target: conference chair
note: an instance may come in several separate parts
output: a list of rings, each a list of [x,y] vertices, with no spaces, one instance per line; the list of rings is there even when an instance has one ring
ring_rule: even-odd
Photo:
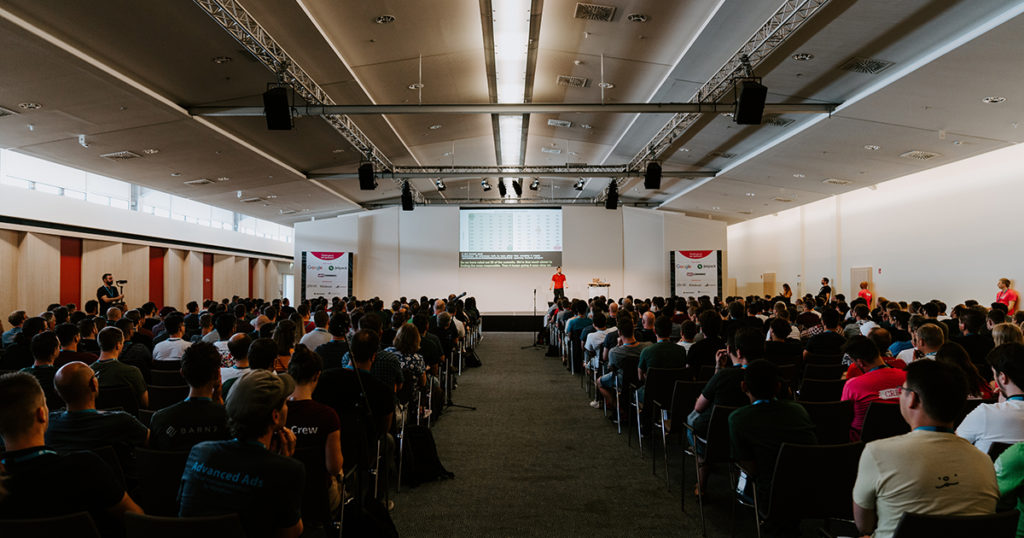
[[[992,442],[987,452],[992,461],[995,462],[1002,453],[1012,445],[1012,444],[1000,442]]]
[[[859,460],[864,444],[859,442],[831,445],[807,445],[783,443],[776,460],[766,504],[762,506],[754,477],[750,476],[753,486],[753,505],[757,536],[761,537],[761,527],[767,521],[789,521],[805,519],[852,519],[852,504],[849,497],[856,479]]]
[[[162,409],[183,401],[188,395],[190,390],[188,385],[171,386],[163,386],[151,385],[148,387],[149,397],[149,408],[154,411]]]
[[[183,537],[194,538],[244,538],[244,533],[237,514],[229,514],[213,516],[178,518],[126,513],[124,520],[127,538],[179,538]]]
[[[812,353],[803,358],[803,365],[842,365],[843,354],[816,354]]]
[[[1011,537],[1015,536],[1020,512],[1015,509],[988,515],[972,516],[945,516],[916,514],[907,512],[903,514],[894,532],[894,538],[915,538],[925,536],[933,537],[940,536],[944,538],[970,538],[983,537],[992,538]]]
[[[854,415],[853,400],[824,402],[812,402],[804,401],[798,402],[804,407],[815,426],[815,431],[817,439],[820,444],[840,444],[847,443],[850,438],[850,427]]]
[[[132,388],[126,385],[101,387],[97,393],[96,402],[96,408],[102,410],[113,410],[116,408],[137,417],[139,409],[139,402]]]
[[[139,421],[143,423],[147,428],[150,427],[151,422],[152,418],[156,411],[148,409],[140,409],[138,417]]]
[[[658,427],[661,435],[666,473],[665,477],[667,487],[670,479],[667,440],[668,436],[678,432],[685,432],[685,420],[687,416],[693,409],[696,401],[704,386],[703,382],[687,380],[677,380],[674,384],[670,400],[660,400],[656,398],[651,398],[653,409],[659,418]],[[652,474],[656,474],[656,460],[652,451]],[[662,402],[669,403],[668,408]]]
[[[834,380],[841,378],[844,370],[841,364],[811,364],[804,367],[804,378],[807,379]]]
[[[79,512],[65,515],[41,518],[21,519],[0,519],[0,536],[44,538],[65,538],[69,537],[82,538],[100,538],[100,534],[93,520],[88,512]]]
[[[837,379],[817,379],[804,377],[800,389],[797,393],[797,400],[804,401],[827,402],[840,400],[845,380]]]
[[[179,372],[181,368],[181,360],[176,359],[174,360],[158,360],[152,361],[152,365],[151,369],[154,371],[160,370],[161,371],[170,371]]]
[[[159,516],[174,517],[178,512],[177,496],[179,487],[190,451],[162,451],[140,448],[135,449],[136,466],[139,484],[139,488],[133,495],[147,514]]]
[[[331,521],[330,501],[328,495],[328,486],[331,479],[327,471],[326,464],[325,448],[320,445],[296,449],[292,457],[301,462],[305,469],[305,479],[301,511],[304,527],[311,530],[330,526]]]
[[[180,372],[176,370],[151,370],[151,384],[159,386],[176,386],[185,385],[186,381]]]
[[[687,378],[688,373],[685,368],[649,368],[644,387],[644,400],[640,400],[639,388],[634,392],[633,405],[635,414],[638,437],[638,443],[641,459],[643,458],[643,438],[642,409],[647,411],[647,417],[653,417],[654,400],[670,401],[676,382]],[[651,442],[652,460],[656,456],[655,452],[656,448],[655,443]]]
[[[700,381],[705,382],[709,381],[714,374],[716,369],[715,365],[701,365],[697,374],[697,380]]]
[[[866,443],[875,440],[904,434],[911,431],[910,427],[901,415],[899,403],[885,403],[877,401],[870,403],[866,412],[861,434],[861,440]]]
[[[711,412],[708,423],[708,430],[705,435],[698,434],[690,424],[684,425],[692,436],[693,442],[684,450],[684,454],[689,450],[694,456],[696,476],[699,485],[700,467],[702,463],[708,467],[713,465],[732,462],[730,451],[730,437],[728,425],[728,418],[737,407],[721,406],[715,405]],[[703,507],[707,491],[700,491],[698,497],[698,504],[701,523],[702,536],[707,536],[706,524]],[[686,495],[685,480],[685,466],[684,464],[681,479],[681,498],[685,499]],[[733,467],[729,465],[729,483],[733,484]],[[685,503],[681,501],[681,509]]]

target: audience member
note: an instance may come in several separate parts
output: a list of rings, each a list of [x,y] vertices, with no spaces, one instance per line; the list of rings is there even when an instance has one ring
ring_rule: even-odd
[[[769,323],[769,339],[765,344],[764,358],[778,365],[791,364],[796,364],[802,357],[803,345],[799,340],[791,338],[792,327],[789,322],[781,318],[773,318]]]
[[[350,318],[348,314],[343,312],[336,312],[331,317],[328,323],[328,331],[331,337],[330,340],[314,348],[314,352],[321,357],[324,363],[324,369],[339,368],[343,366],[343,358],[349,351],[349,347],[347,337],[351,324]]]
[[[236,333],[227,341],[227,349],[232,359],[232,365],[227,367],[223,366],[223,353],[221,352],[222,361],[221,366],[221,382],[226,383],[231,379],[242,375],[250,370],[249,351],[252,341],[251,337],[245,333]]]
[[[809,355],[842,355],[842,347],[846,344],[846,339],[840,330],[841,322],[841,318],[838,312],[833,309],[825,309],[821,315],[822,323],[824,331],[812,337],[808,341],[804,351],[805,358]]]
[[[1019,520],[1016,533],[1017,537],[1024,536],[1024,443],[1018,443],[1006,449],[999,457],[994,464],[1000,496],[1000,500],[996,507],[1000,511],[1015,509],[1022,514]]]
[[[185,350],[187,350],[191,343],[183,339],[185,329],[182,317],[175,315],[170,315],[164,321],[164,326],[167,334],[167,338],[155,344],[153,351],[153,361],[180,361]]]
[[[688,366],[695,374],[699,372],[701,366],[712,366],[716,364],[717,353],[725,347],[726,343],[719,335],[721,324],[721,317],[715,312],[710,310],[701,313],[698,318],[700,329],[703,339],[695,342],[687,352],[686,362]]]
[[[64,407],[64,403],[56,392],[54,381],[57,369],[53,364],[60,352],[58,337],[52,331],[45,331],[35,335],[32,339],[30,346],[34,359],[33,365],[20,371],[26,373],[36,378],[40,385],[46,398],[47,408],[57,410]]]
[[[997,397],[996,393],[970,360],[968,353],[962,346],[954,342],[946,342],[938,351],[935,356],[935,360],[951,365],[962,371],[964,378],[967,383],[968,399],[993,399]]]
[[[851,426],[851,440],[858,440],[869,404],[876,401],[893,401],[899,398],[900,388],[906,376],[903,370],[889,367],[883,360],[875,344],[863,335],[855,335],[846,344],[844,351],[863,374],[847,381],[842,390],[841,401],[852,400],[854,404],[854,415]]]
[[[149,402],[147,386],[144,377],[138,368],[120,362],[117,358],[120,354],[124,346],[123,333],[115,327],[106,327],[100,333],[98,339],[100,343],[101,350],[99,358],[90,365],[94,371],[99,383],[99,388],[126,386],[131,389],[140,407],[148,407]]]
[[[70,362],[77,361],[84,362],[88,364],[93,362],[98,358],[96,354],[78,351],[79,345],[81,339],[79,329],[77,326],[70,323],[63,323],[56,327],[55,332],[60,342],[60,353],[54,362],[54,366],[58,368]]]
[[[78,350],[93,354],[98,356],[101,350],[97,338],[99,329],[96,323],[101,322],[102,318],[85,318],[78,323],[80,338],[78,346]]]
[[[247,352],[249,367],[249,371],[260,370],[267,370],[276,373],[275,366],[278,356],[278,345],[272,338],[259,338],[251,342]],[[241,375],[237,375],[223,382],[222,387],[222,397],[226,400],[231,388],[236,381],[248,372],[244,370]],[[242,344],[235,344],[239,346]]]
[[[901,413],[913,431],[906,434],[868,443],[863,451],[853,492],[855,521],[860,532],[878,538],[892,537],[901,516],[905,513],[966,516],[992,514],[1000,496],[991,460],[953,433],[953,425],[963,407],[966,396],[966,387],[959,372],[953,367],[933,361],[920,361],[908,365],[899,398]]]
[[[615,393],[617,385],[624,393],[629,383],[635,380],[634,374],[637,370],[641,353],[647,347],[653,345],[649,342],[639,342],[635,336],[635,327],[632,316],[628,312],[620,313],[617,323],[620,345],[615,347],[609,352],[608,365],[609,372],[598,379],[598,388],[608,406],[614,407],[616,402]]]
[[[120,411],[100,411],[96,409],[96,398],[101,388],[99,381],[91,368],[80,362],[72,362],[60,368],[55,377],[55,387],[60,397],[66,404],[66,410],[49,412],[49,425],[45,433],[47,445],[59,451],[88,450],[112,445],[124,461],[129,461],[132,448],[146,445],[149,434],[148,429],[130,414]]]
[[[28,319],[26,312],[23,310],[16,310],[9,315],[7,319],[11,327],[6,331],[2,333],[2,348],[6,348],[13,344],[17,335],[21,332],[23,323]]]
[[[323,452],[326,465],[326,473],[323,487],[325,492],[329,492],[331,510],[336,509],[340,500],[338,476],[343,472],[343,457],[341,446],[340,419],[335,410],[311,398],[319,382],[322,370],[322,359],[300,343],[293,354],[289,367],[289,373],[296,383],[295,389],[288,399],[289,408],[286,425],[296,437],[296,449],[317,449]]]
[[[213,345],[201,342],[186,348],[181,360],[181,373],[190,388],[188,397],[183,401],[157,411],[151,418],[150,427],[151,432],[150,443],[151,448],[170,451],[185,451],[202,441],[228,439],[227,415],[221,400],[220,354]]]
[[[7,347],[0,356],[0,370],[18,370],[31,366],[34,361],[30,346],[32,338],[37,334],[46,330],[46,321],[40,317],[32,317],[24,321],[20,332],[15,335],[13,344]]]
[[[994,346],[998,346],[1005,343],[1024,343],[1024,333],[1019,326],[1012,323],[1005,322],[995,325],[992,329],[992,335]]]
[[[992,336],[984,332],[985,324],[985,313],[981,309],[972,308],[964,311],[959,317],[959,329],[963,335],[953,340],[966,349],[973,362],[986,380],[991,381],[990,371],[986,363],[986,358],[988,354],[995,346]]]
[[[967,415],[957,428],[956,433],[974,445],[982,452],[987,452],[993,442],[1007,443],[1011,444],[1024,441],[1024,344],[1010,343],[996,347],[989,353],[988,360],[999,391],[1000,401],[996,403],[979,405]]]
[[[332,340],[332,334],[328,331],[329,320],[329,316],[326,310],[321,309],[316,311],[312,316],[315,327],[301,338],[300,342],[311,350],[315,350],[320,346],[329,342]]]

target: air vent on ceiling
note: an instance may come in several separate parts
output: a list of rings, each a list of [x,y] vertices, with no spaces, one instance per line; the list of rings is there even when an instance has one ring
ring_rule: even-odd
[[[284,215],[293,214],[297,212],[296,210],[292,209],[280,209],[278,214]]]
[[[558,148],[542,147],[541,150],[544,153],[555,154],[559,154],[563,151],[562,150]]]
[[[241,199],[239,200],[243,203],[254,203],[263,201],[263,199],[259,197],[249,197],[251,198],[246,198]]]
[[[187,185],[193,185],[193,186],[210,184],[213,182],[208,179],[204,178],[201,178],[193,180],[183,182]]]
[[[566,161],[565,166],[569,168],[583,168],[588,166],[588,163],[567,162]]]
[[[589,80],[585,77],[580,77],[568,75],[559,75],[556,80],[556,84],[561,87],[580,88],[584,88],[589,86]]]
[[[116,161],[124,161],[133,159],[137,158],[141,158],[141,155],[130,151],[119,151],[117,152],[110,153],[99,155],[101,157]]]
[[[747,210],[741,210],[743,211],[738,211],[739,214],[747,215],[751,215],[752,213],[751,211]]]
[[[823,183],[827,184],[843,186],[845,185],[849,185],[853,182],[847,180],[835,178],[828,178],[824,180],[823,179]]]
[[[891,67],[895,63],[878,59],[859,57],[854,57],[841,66],[840,69],[855,72],[869,74],[877,74]]]
[[[785,127],[790,125],[796,121],[792,119],[784,118],[779,114],[764,114],[761,122],[763,125],[767,125],[779,127]]]
[[[563,127],[568,128],[572,126],[572,122],[571,121],[556,119],[547,119],[547,126],[559,127]]]
[[[735,158],[738,154],[727,152],[714,151],[709,153],[710,157],[729,159]]]
[[[609,6],[585,3],[577,3],[574,15],[575,19],[612,22],[616,9],[614,6]]]
[[[17,114],[15,111],[1,107],[0,108],[0,117],[12,116]]]
[[[920,150],[911,150],[906,152],[899,155],[900,157],[918,160],[928,160],[942,155],[938,153]]]
[[[787,203],[795,201],[791,198],[781,197],[776,197],[772,200],[779,202]]]

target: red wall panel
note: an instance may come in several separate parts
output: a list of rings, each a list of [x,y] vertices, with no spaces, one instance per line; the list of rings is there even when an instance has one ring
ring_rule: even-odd
[[[164,307],[164,258],[168,249],[157,247],[149,247],[149,300],[156,303],[158,309]],[[180,308],[184,305],[175,305]]]
[[[213,299],[213,272],[214,258],[213,254],[205,253],[203,255],[203,299]]]
[[[78,238],[60,237],[60,263],[59,302],[62,304],[75,303],[79,309],[83,309],[81,283],[82,249],[82,239]]]
[[[253,289],[254,285],[254,270],[255,266],[258,262],[258,260],[253,258],[249,258],[248,263],[248,297],[254,297]]]

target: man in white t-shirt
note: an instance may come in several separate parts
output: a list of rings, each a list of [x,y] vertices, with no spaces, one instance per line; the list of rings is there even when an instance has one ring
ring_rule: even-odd
[[[300,343],[304,345],[311,351],[324,344],[331,341],[332,337],[327,328],[329,321],[329,316],[326,311],[321,309],[316,311],[313,315],[313,320],[315,327],[313,330],[307,333],[301,338]]]
[[[1012,444],[1024,441],[1024,390],[1020,387],[1024,386],[1024,345],[1017,343],[1006,343],[995,348],[988,355],[995,379],[999,387],[1000,401],[992,404],[982,404],[969,413],[957,429],[956,433],[974,445],[981,451],[987,453],[993,442]]]
[[[182,316],[176,314],[167,317],[164,321],[165,330],[168,332],[169,338],[156,344],[153,349],[153,359],[157,361],[180,360],[184,352],[191,344],[191,343],[182,339],[185,328]]]
[[[587,368],[593,370],[599,368],[599,361],[601,353],[601,349],[607,333],[607,319],[604,313],[596,310],[593,314],[593,323],[595,330],[587,335],[583,346]]]
[[[945,339],[943,331],[937,326],[932,323],[925,323],[912,332],[911,342],[914,347],[902,351],[898,354],[897,358],[908,364],[916,360],[923,359],[934,360],[935,355],[940,347],[945,343]]]
[[[968,516],[993,514],[1000,495],[991,459],[954,434],[953,426],[966,400],[966,386],[961,372],[954,366],[928,360],[911,363],[906,370],[906,380],[901,389],[900,412],[912,429],[911,433],[870,442],[866,445],[861,456],[853,493],[855,521],[860,532],[878,538],[891,538],[903,513]]]

